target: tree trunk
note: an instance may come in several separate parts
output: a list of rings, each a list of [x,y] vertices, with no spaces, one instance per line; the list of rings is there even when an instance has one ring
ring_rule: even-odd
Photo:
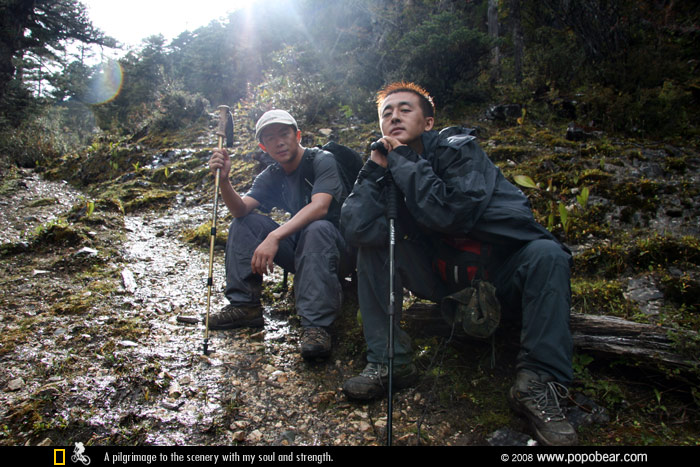
[[[0,8],[0,103],[3,99],[7,86],[14,76],[15,71],[15,67],[12,61],[17,51],[21,49],[24,35],[25,26],[34,7],[35,0],[9,0],[3,2],[2,8]]]
[[[689,356],[683,354],[679,348],[678,342],[685,342],[691,345],[696,344],[700,338],[697,332],[673,330],[667,327],[638,323],[615,317],[572,313],[570,325],[575,349],[580,352],[588,352],[608,358],[626,357],[636,363],[653,368],[666,367],[686,372],[697,368],[700,363],[697,355]],[[449,336],[452,331],[449,325],[443,320],[438,305],[419,303],[403,311],[403,318],[411,329],[425,335]],[[466,335],[455,331],[455,337],[469,339]]]
[[[521,19],[521,0],[511,0],[511,13],[513,46],[514,74],[515,83],[519,85],[522,81],[522,66],[524,50],[524,44]]]
[[[488,11],[487,15],[488,19],[488,33],[490,38],[495,41],[492,49],[491,66],[491,78],[492,82],[497,81],[500,74],[500,50],[497,42],[499,34],[498,13],[498,0],[488,0]]]

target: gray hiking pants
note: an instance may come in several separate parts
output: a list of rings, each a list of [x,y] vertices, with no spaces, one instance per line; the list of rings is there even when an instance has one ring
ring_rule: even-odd
[[[549,374],[564,385],[572,381],[572,355],[573,347],[569,324],[570,302],[570,276],[571,258],[552,240],[534,240],[488,268],[491,281],[497,289],[497,294],[504,310],[503,319],[509,318],[505,310],[514,310],[511,316],[518,316],[523,320],[517,366]],[[357,260],[358,294],[365,337],[368,347],[368,362],[386,363],[388,340],[389,261],[388,248],[359,247]],[[411,361],[411,343],[409,335],[399,327],[402,290],[406,288],[422,299],[440,302],[442,298],[452,293],[433,271],[433,250],[429,244],[406,239],[397,241],[395,264],[396,303],[394,336],[395,364],[403,364]]]
[[[330,221],[320,220],[311,223],[299,233],[283,240],[274,259],[275,264],[294,274],[294,285],[296,308],[303,327],[326,327],[332,324],[339,312],[342,300],[342,290],[340,279],[349,273],[354,264],[350,262],[354,257],[347,250],[345,241],[337,228]],[[251,267],[252,254],[265,237],[280,225],[262,214],[252,213],[242,218],[234,219],[230,226],[226,249],[225,267],[226,271],[226,283],[225,296],[232,305],[259,305],[263,277],[253,273]]]

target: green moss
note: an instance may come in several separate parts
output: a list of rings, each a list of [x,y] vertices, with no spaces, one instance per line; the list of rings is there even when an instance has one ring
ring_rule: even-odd
[[[149,333],[148,328],[144,327],[144,322],[139,318],[122,318],[111,324],[111,335],[121,340],[129,340],[136,341],[141,337]]]
[[[571,226],[568,232],[568,241],[575,244],[588,241],[591,236],[601,239],[607,239],[612,238],[613,234],[612,230],[605,219],[608,209],[605,205],[599,204],[593,206],[589,206],[584,209],[578,209],[570,218]]]
[[[595,182],[607,181],[611,179],[612,175],[602,170],[597,168],[584,170],[579,176],[579,182],[582,184],[597,183]]]
[[[196,227],[193,229],[188,229],[182,232],[181,238],[186,242],[195,244],[200,246],[209,247],[211,239],[211,221],[209,221]],[[227,226],[221,226],[221,223],[217,223],[217,228],[215,241],[215,245],[221,245],[225,246],[227,241],[227,236],[228,230]]]
[[[658,194],[662,187],[658,182],[643,178],[641,179],[622,183],[607,188],[607,192],[604,196],[610,197],[617,205],[629,207],[632,210],[638,210],[643,212],[652,213],[658,209],[660,202]]]
[[[593,279],[588,279],[574,278],[571,283],[572,295],[572,310],[579,313],[602,315],[610,315],[627,318],[632,315],[637,311],[636,306],[628,301],[624,296],[624,286],[619,280]]]
[[[503,145],[494,147],[488,149],[488,154],[492,161],[496,162],[508,160],[519,160],[530,156],[535,153],[536,149],[531,147],[511,145]]]
[[[661,284],[663,288],[664,296],[678,306],[686,307],[689,312],[694,313],[700,312],[700,282],[689,274],[685,272],[678,275],[672,275],[665,272],[661,278]]]
[[[598,245],[590,248],[578,255],[574,262],[574,269],[577,274],[592,275],[601,275],[608,278],[617,276],[623,272],[627,267],[625,250],[619,245]]]
[[[79,295],[71,295],[64,297],[58,302],[51,307],[51,312],[60,315],[82,315],[88,312],[94,304],[95,298],[92,293],[84,292]]]
[[[666,266],[674,264],[680,265],[687,264],[700,265],[700,239],[691,236],[677,237],[658,235],[653,236],[641,238],[636,240],[633,245],[630,252],[630,263],[641,269],[646,269],[659,265]]]
[[[68,224],[66,220],[60,219],[40,226],[35,230],[32,244],[41,248],[51,245],[62,246],[76,246],[82,243],[85,239],[84,234],[77,229],[72,225]]]
[[[34,325],[37,321],[36,317],[22,319],[16,326],[6,326],[3,331],[2,339],[0,347],[0,356],[2,356],[13,352],[17,345],[28,341],[27,336],[35,332]]]
[[[0,196],[7,196],[15,192],[19,186],[19,176],[17,167],[15,165],[11,165],[6,168],[2,168],[2,173],[0,176]]]
[[[558,134],[565,135],[565,129],[561,129],[557,135],[548,129],[542,129],[535,132],[534,137],[536,143],[546,146],[551,147],[576,148],[580,145],[576,142],[568,140]]]
[[[687,161],[685,157],[669,157],[665,159],[665,166],[666,170],[670,172],[674,172],[682,174],[685,173],[688,167]]]
[[[32,201],[29,205],[29,207],[38,207],[54,205],[58,203],[57,199],[53,197],[48,197],[50,198],[43,198]]]
[[[175,197],[177,193],[173,191],[157,190],[141,190],[137,196],[134,192],[130,193],[131,200],[124,202],[124,208],[125,212],[132,212],[142,209],[165,205],[170,203]]]

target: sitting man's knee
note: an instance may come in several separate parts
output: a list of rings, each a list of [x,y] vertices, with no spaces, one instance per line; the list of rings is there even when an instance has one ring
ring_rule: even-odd
[[[305,235],[309,236],[320,235],[328,235],[334,233],[335,227],[330,221],[324,220],[316,220],[318,221],[311,222],[304,230]]]
[[[549,262],[550,263],[560,263],[569,266],[571,261],[571,256],[556,242],[551,240],[543,239],[541,240],[535,240],[528,245],[528,254],[536,260]]]

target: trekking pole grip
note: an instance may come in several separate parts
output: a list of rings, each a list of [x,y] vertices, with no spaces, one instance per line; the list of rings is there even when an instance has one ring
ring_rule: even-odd
[[[221,140],[220,148],[223,147],[223,141],[226,137],[226,129],[230,111],[230,107],[225,105],[218,106],[219,118],[216,134]]]
[[[393,219],[397,219],[398,215],[398,189],[395,184],[392,177],[391,173],[388,169],[385,178],[388,190],[387,195],[387,216],[390,220]]]

